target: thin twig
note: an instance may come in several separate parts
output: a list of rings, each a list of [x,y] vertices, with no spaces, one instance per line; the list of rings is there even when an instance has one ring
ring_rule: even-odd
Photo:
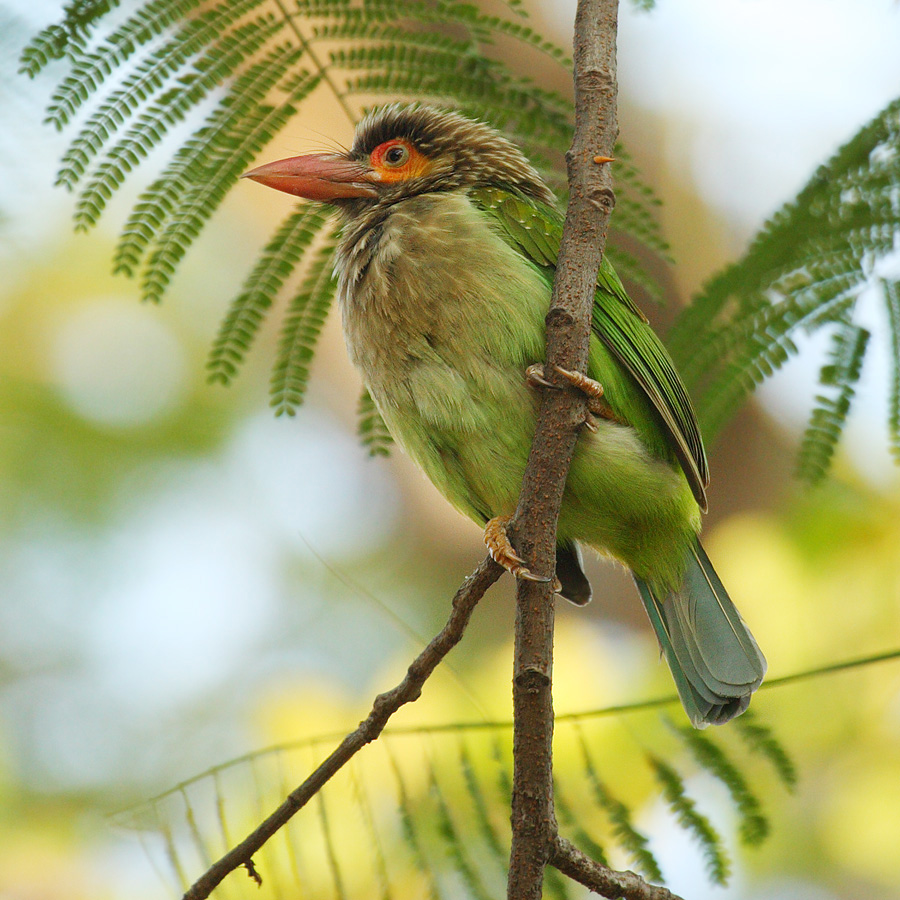
[[[603,897],[614,900],[682,900],[666,888],[648,883],[634,872],[613,870],[592,860],[567,840],[557,837],[550,863],[562,873]]]
[[[393,714],[403,705],[419,698],[425,682],[449,651],[461,640],[474,608],[485,592],[499,577],[503,570],[488,557],[479,566],[463,583],[454,597],[450,616],[443,628],[411,664],[404,679],[393,689],[376,697],[369,715],[361,722],[300,786],[290,793],[282,804],[250,834],[215,863],[183,894],[183,900],[204,900],[229,873],[242,866],[253,872],[252,856],[282,827],[363,747],[377,738]]]
[[[553,382],[556,366],[583,372],[587,369],[592,306],[609,220],[615,201],[608,165],[594,159],[611,157],[617,135],[615,58],[618,0],[579,0],[576,16],[574,45],[575,91],[575,135],[567,159],[570,196],[546,329],[547,374]],[[544,869],[552,854],[557,832],[552,793],[552,748],[553,716],[551,686],[554,612],[550,585],[520,580],[517,592],[516,643],[513,688],[514,722],[514,766],[512,812],[512,840],[507,895],[510,900],[541,900]],[[516,516],[510,529],[518,552],[532,571],[544,575],[555,571],[556,527],[574,446],[585,420],[585,399],[569,391],[547,390],[544,394]]]

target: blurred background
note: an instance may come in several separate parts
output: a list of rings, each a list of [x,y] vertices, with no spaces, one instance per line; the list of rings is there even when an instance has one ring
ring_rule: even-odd
[[[31,34],[60,15],[56,3],[9,0],[0,6],[0,562],[0,900],[167,896],[137,840],[111,826],[107,816],[214,765],[268,745],[351,728],[444,620],[455,587],[485,553],[478,529],[455,513],[401,455],[370,460],[354,435],[358,382],[345,357],[336,316],[327,324],[307,403],[295,418],[275,418],[267,406],[267,382],[276,329],[270,321],[237,383],[227,389],[205,383],[204,361],[226,303],[290,199],[249,185],[235,189],[187,260],[162,307],[140,305],[133,284],[109,274],[113,241],[146,174],[139,174],[90,235],[73,235],[71,198],[51,184],[66,139],[40,124],[56,73],[33,83],[15,73],[18,53]],[[801,188],[814,169],[900,91],[900,10],[889,0],[662,0],[651,14],[623,4],[619,51],[621,137],[663,202],[659,215],[676,264],[664,272],[670,308],[648,311],[662,331],[705,279],[740,253],[764,219]],[[704,544],[765,651],[773,677],[900,647],[900,480],[886,450],[887,353],[873,306],[874,347],[833,479],[811,492],[792,481],[793,462],[821,359],[815,346],[768,383],[711,450],[713,482]],[[772,836],[761,848],[738,852],[734,882],[726,889],[708,887],[700,860],[659,816],[650,798],[641,814],[673,890],[692,898],[889,898],[900,890],[900,661],[762,691],[753,706],[797,761],[801,779],[795,794],[771,793]],[[592,560],[595,601],[586,611],[560,606],[556,708],[561,714],[659,696],[672,690],[627,574]],[[508,717],[513,593],[506,579],[483,600],[465,641],[399,724]],[[351,139],[347,121],[323,99],[315,117],[293,122],[266,151],[272,159]],[[574,2],[547,1],[531,5],[538,26],[564,46],[570,41]]]

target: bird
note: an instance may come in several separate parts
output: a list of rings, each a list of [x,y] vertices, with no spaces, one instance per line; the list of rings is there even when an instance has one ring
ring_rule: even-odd
[[[540,393],[557,383],[588,395],[587,412],[568,475],[558,522],[554,591],[579,606],[591,600],[591,586],[583,570],[582,544],[621,563],[631,572],[688,718],[697,729],[726,722],[745,711],[766,673],[766,660],[699,542],[701,513],[707,510],[708,463],[692,403],[667,351],[605,257],[597,274],[587,372],[560,371],[552,381],[545,368],[545,326],[564,219],[554,194],[520,149],[490,124],[422,103],[378,107],[359,122],[350,150],[312,153],[263,164],[243,176],[265,186],[335,208],[341,227],[333,265],[347,350],[390,433],[450,503],[483,527],[491,556],[517,577],[539,580],[516,554],[504,530],[516,506],[536,422]]]

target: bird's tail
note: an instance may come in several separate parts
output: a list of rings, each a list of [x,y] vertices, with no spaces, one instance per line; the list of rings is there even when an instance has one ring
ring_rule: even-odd
[[[676,684],[681,701],[693,725],[701,729],[710,724],[722,724],[746,711],[753,692],[760,686],[766,671],[766,661],[752,635],[722,585],[699,541],[695,540],[689,551],[686,572],[680,589],[666,594],[635,577],[638,589]]]

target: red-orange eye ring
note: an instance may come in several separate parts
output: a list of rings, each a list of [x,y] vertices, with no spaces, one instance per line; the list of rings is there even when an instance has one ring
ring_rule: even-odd
[[[391,182],[405,180],[426,174],[432,167],[432,162],[407,140],[398,138],[387,141],[376,147],[369,156],[371,167],[377,172],[379,180],[386,182]]]

